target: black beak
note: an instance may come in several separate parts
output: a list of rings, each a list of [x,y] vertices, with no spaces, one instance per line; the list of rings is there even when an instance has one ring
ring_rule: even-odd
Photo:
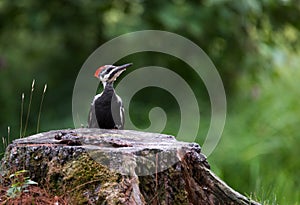
[[[129,64],[120,65],[122,66],[117,66],[116,69],[118,71],[124,70],[128,67],[134,64],[130,63],[127,63]]]
[[[109,79],[112,81],[114,81],[122,72],[126,70],[126,68],[132,65],[132,63],[130,63],[123,65],[114,67],[112,71],[110,73]]]

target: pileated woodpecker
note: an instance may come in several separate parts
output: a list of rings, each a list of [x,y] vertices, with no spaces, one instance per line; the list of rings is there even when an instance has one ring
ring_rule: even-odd
[[[124,129],[124,109],[121,98],[116,94],[113,87],[113,83],[116,79],[125,69],[133,64],[131,63],[120,66],[108,65],[102,66],[96,70],[94,76],[99,79],[102,83],[104,88],[103,92],[95,96],[91,105],[88,122],[88,127],[91,128],[116,129]]]

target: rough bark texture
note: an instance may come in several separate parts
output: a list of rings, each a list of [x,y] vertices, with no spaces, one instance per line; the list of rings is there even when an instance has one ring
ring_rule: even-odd
[[[47,132],[16,140],[8,146],[4,157],[1,163],[1,176],[7,176],[18,170],[28,170],[31,179],[47,187],[58,196],[67,195],[73,204],[184,204],[207,205],[218,204],[257,205],[258,203],[251,200],[233,190],[211,172],[206,158],[201,152],[200,145],[193,143],[178,142],[174,137],[166,135],[123,130],[79,129],[73,130],[63,130]],[[0,183],[8,183],[4,181]]]

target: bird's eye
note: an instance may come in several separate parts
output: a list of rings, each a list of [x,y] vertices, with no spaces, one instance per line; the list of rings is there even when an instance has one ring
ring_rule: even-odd
[[[115,67],[110,66],[112,67],[110,67],[106,69],[107,73],[108,73]]]

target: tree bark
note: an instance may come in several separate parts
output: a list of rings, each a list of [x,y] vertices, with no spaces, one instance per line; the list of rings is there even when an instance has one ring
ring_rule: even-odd
[[[198,144],[194,143],[179,142],[172,136],[160,134],[123,130],[81,129],[61,130],[42,133],[25,138],[15,140],[7,147],[6,152],[1,162],[1,172],[4,178],[16,171],[25,169],[29,171],[29,177],[41,186],[46,186],[55,195],[62,197],[66,195],[72,204],[180,204],[211,205],[218,204],[255,205],[259,204],[233,190],[215,175],[210,169],[209,165]],[[8,182],[2,179],[2,185]]]

